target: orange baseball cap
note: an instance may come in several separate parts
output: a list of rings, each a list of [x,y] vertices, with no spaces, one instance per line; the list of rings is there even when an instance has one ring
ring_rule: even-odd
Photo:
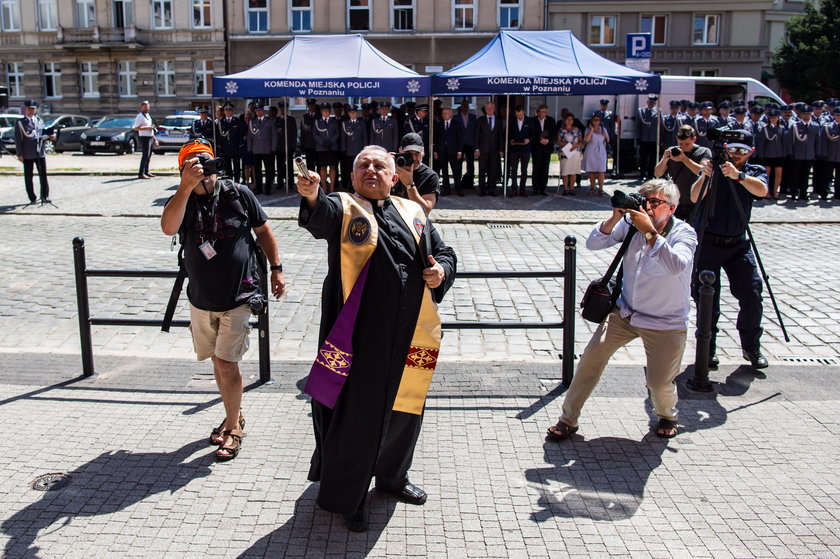
[[[179,168],[183,166],[184,161],[199,153],[209,153],[211,158],[215,157],[212,146],[208,141],[202,138],[198,138],[184,144],[180,150],[178,156],[178,160]]]

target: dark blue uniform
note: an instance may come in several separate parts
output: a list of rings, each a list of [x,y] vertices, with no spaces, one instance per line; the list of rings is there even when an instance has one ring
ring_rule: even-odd
[[[738,300],[740,308],[736,324],[739,333],[742,350],[746,352],[758,352],[760,348],[760,338],[763,332],[761,321],[763,312],[762,297],[762,280],[759,274],[755,258],[746,235],[746,225],[739,216],[732,190],[740,201],[748,223],[750,218],[753,201],[757,199],[740,182],[718,175],[713,208],[695,257],[697,271],[709,270],[715,273],[714,298],[710,352],[714,356],[720,313],[720,270],[726,271],[732,295]],[[743,170],[746,175],[758,178],[767,184],[767,176],[762,166],[747,164]],[[698,205],[694,226],[697,230],[707,213],[711,192]],[[696,278],[693,284],[693,295],[696,302],[698,282]]]
[[[245,128],[243,123],[238,117],[232,116],[229,118],[224,118],[216,120],[217,155],[225,161],[225,176],[232,178],[234,182],[239,183],[241,176],[240,162],[241,148],[244,138]]]
[[[291,188],[295,185],[294,176],[294,171],[292,161],[295,153],[297,141],[297,125],[295,119],[290,116],[278,116],[275,118],[277,134],[276,171],[278,187],[282,189],[287,185]]]
[[[209,118],[205,120],[196,120],[192,123],[189,135],[191,139],[200,138],[204,138],[212,142],[213,140],[213,123]]]

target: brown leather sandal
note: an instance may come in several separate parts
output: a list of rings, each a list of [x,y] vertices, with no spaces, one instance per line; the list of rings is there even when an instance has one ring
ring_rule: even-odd
[[[215,452],[216,460],[219,461],[226,461],[234,459],[238,454],[241,448],[242,432],[237,434],[225,429],[222,433],[223,440],[229,437],[233,439],[233,444],[230,446],[220,446],[218,450]]]
[[[222,434],[226,419],[217,427],[213,429],[209,438],[209,444],[217,446],[222,444],[223,440]],[[240,409],[239,418],[239,425],[240,429],[244,429],[245,423],[245,419]]]
[[[546,435],[546,440],[558,441],[558,442],[569,438],[570,436],[578,431],[578,427],[572,427],[561,421],[556,422],[558,423],[548,428]]]

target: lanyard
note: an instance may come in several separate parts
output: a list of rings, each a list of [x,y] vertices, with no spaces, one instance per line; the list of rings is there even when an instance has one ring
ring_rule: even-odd
[[[219,201],[218,196],[213,195],[210,211],[210,217],[213,222],[212,238],[207,239],[213,247],[217,239],[217,234],[219,222],[219,213],[217,210]],[[199,244],[203,244],[206,240],[204,229],[204,216],[202,210],[202,203],[196,198],[197,214],[197,232],[199,239]]]

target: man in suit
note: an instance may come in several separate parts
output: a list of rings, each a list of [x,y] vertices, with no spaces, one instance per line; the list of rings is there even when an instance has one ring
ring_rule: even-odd
[[[435,123],[435,141],[434,157],[441,169],[442,187],[442,195],[451,195],[450,182],[450,170],[452,175],[452,183],[458,196],[464,195],[461,189],[461,164],[462,154],[461,149],[464,144],[463,135],[463,128],[458,120],[452,118],[452,108],[446,107],[441,110],[441,121]]]
[[[263,186],[263,167],[268,181],[274,176],[274,154],[277,149],[277,132],[275,122],[266,115],[266,106],[259,102],[256,106],[256,115],[248,125],[247,136],[247,146],[253,161],[255,177],[255,194],[270,194],[271,184],[270,182]]]
[[[294,171],[292,163],[296,148],[297,138],[297,125],[295,120],[292,116],[288,115],[285,101],[280,101],[277,108],[277,114],[275,121],[277,136],[276,167],[276,172],[278,189],[290,188],[294,188]]]
[[[544,104],[538,107],[536,115],[532,122],[534,137],[531,143],[531,148],[533,161],[532,170],[532,185],[534,194],[547,195],[547,188],[550,162],[554,147],[557,130],[555,118],[548,116],[548,106]]]
[[[36,200],[33,183],[33,167],[37,168],[40,182],[40,198],[41,204],[50,204],[45,154],[43,140],[46,139],[55,140],[55,135],[46,135],[43,121],[35,114],[38,103],[33,100],[26,100],[24,104],[24,118],[19,119],[14,125],[14,135],[17,159],[23,163],[25,187],[30,203],[34,204]]]
[[[218,120],[216,124],[217,153],[225,162],[225,176],[234,180],[238,184],[241,177],[241,146],[245,131],[244,123],[237,117],[233,116],[234,105],[228,102],[223,105],[224,117]]]
[[[379,106],[380,115],[371,120],[370,140],[372,144],[381,146],[389,152],[397,152],[399,141],[399,132],[398,121],[391,116],[391,103],[388,101],[383,101]]]
[[[500,173],[500,164],[503,151],[503,122],[495,113],[495,103],[487,103],[484,107],[485,115],[477,119],[476,127],[475,154],[478,159],[479,190],[481,196],[489,195],[496,196],[496,186]]]
[[[509,121],[508,146],[508,172],[511,188],[510,197],[521,196],[526,197],[525,184],[527,177],[527,169],[530,158],[531,142],[533,135],[533,128],[522,106],[516,106],[514,117]],[[517,167],[520,167],[520,180],[517,192]]]
[[[649,96],[646,103],[646,107],[637,109],[637,137],[639,141],[640,173],[640,177],[643,182],[650,179],[654,178],[654,169],[656,164],[657,146],[657,140],[659,113],[656,104],[658,100],[658,96]]]
[[[470,112],[470,105],[469,100],[465,99],[460,103],[456,117],[460,122],[464,131],[464,145],[462,146],[463,162],[465,163],[464,174],[461,180],[461,184],[462,188],[473,187],[475,175],[475,137],[477,117],[474,113]]]

